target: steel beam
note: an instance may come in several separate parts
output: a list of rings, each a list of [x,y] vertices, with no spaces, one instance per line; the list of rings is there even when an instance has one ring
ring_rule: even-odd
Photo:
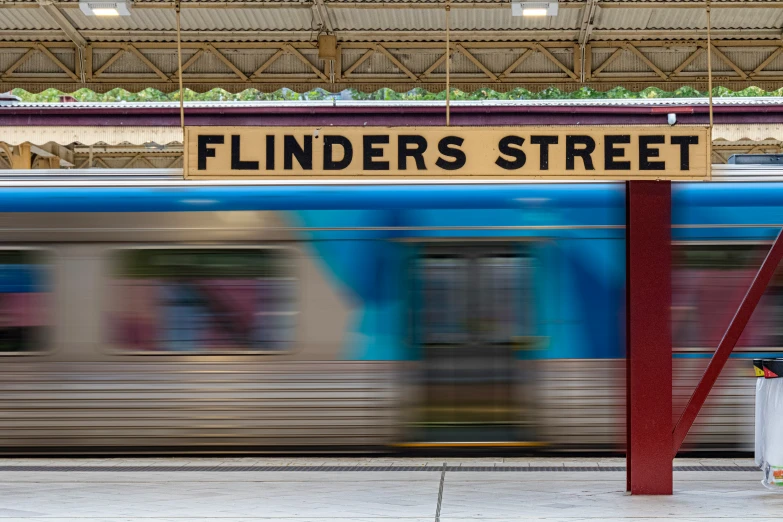
[[[332,90],[351,88],[375,90],[381,86],[393,85],[398,91],[423,86],[435,91],[443,88],[444,75],[434,72],[445,60],[442,44],[431,42],[340,42],[333,81],[324,73],[316,56],[317,48],[312,42],[185,42],[183,48],[189,57],[183,67],[185,86],[198,91],[219,87],[235,91],[253,87],[263,90],[274,90],[282,86],[305,91],[320,86]],[[613,42],[591,41],[584,46],[584,61],[579,44],[572,42],[474,42],[455,40],[451,49],[464,55],[479,71],[470,66],[451,71],[454,86],[463,90],[489,86],[502,91],[516,86],[537,89],[546,84],[570,91],[586,85],[605,90],[610,85],[639,90],[652,85],[671,91],[685,84],[702,89],[707,83],[707,72],[692,67],[704,52],[704,42],[689,40],[671,42],[630,40]],[[8,68],[0,73],[0,91],[18,87],[35,91],[54,85],[63,90],[74,90],[86,85],[98,91],[119,87],[137,91],[149,86],[167,92],[175,89],[176,68],[160,64],[176,64],[176,44],[169,42],[90,42],[80,55],[71,57],[80,66],[72,70],[63,55],[80,52],[71,42],[5,42],[0,42],[0,53],[8,53]],[[733,70],[714,74],[714,79],[730,89],[741,89],[752,85],[771,90],[783,83],[783,70],[777,63],[783,51],[780,42],[715,40],[716,58],[724,61],[741,50],[749,57],[729,63]],[[680,64],[659,68],[653,61],[660,62],[653,54],[669,51],[681,55]],[[205,54],[212,53],[222,64],[194,73],[192,65]],[[374,55],[380,56],[377,66],[371,68],[372,72],[356,72]],[[46,57],[38,70],[31,70],[32,58],[37,52]],[[557,70],[530,58],[540,52]],[[298,61],[278,62],[286,54],[294,56]],[[501,55],[515,57],[513,63],[496,58]],[[255,55],[270,56],[261,66]],[[650,70],[636,70],[640,59]],[[282,70],[267,73],[273,63]],[[140,61],[148,70],[136,72]],[[54,73],[51,64],[60,70]],[[171,54],[166,60],[159,56]]]
[[[676,455],[724,366],[769,284],[783,256],[783,229],[778,235],[764,260],[725,333],[673,431],[673,444],[671,452],[672,457]]]
[[[593,29],[595,17],[597,13],[598,0],[587,0],[586,4],[584,4],[580,29],[578,40],[578,44],[581,46],[585,45],[589,40]]]
[[[39,0],[39,5],[62,30],[68,37],[72,41],[79,47],[82,49],[86,47],[87,43],[83,36],[80,33],[72,24],[68,18],[61,12],[58,7],[51,2],[51,0]]]
[[[324,1],[325,0],[313,0],[312,10],[319,23],[320,27],[328,33],[333,35],[334,31],[334,28],[329,15],[328,9]]]
[[[673,477],[671,454],[672,397],[671,290],[671,181],[628,181],[626,185],[626,314],[627,472],[627,491],[635,495],[672,495]]]

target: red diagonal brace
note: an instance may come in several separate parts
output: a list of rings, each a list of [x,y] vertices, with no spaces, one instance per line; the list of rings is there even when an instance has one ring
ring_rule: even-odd
[[[677,453],[719,375],[740,337],[773,276],[776,269],[783,257],[783,229],[778,235],[749,288],[710,362],[673,431],[673,458]]]

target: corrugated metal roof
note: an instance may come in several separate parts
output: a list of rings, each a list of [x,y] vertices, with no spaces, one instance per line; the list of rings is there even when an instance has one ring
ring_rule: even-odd
[[[225,31],[225,35],[209,35],[214,40],[279,40],[282,36],[263,32],[291,31],[291,40],[311,39],[306,35],[319,24],[310,1],[294,2],[290,0],[242,0],[244,7],[231,7],[232,1],[199,2],[200,8],[188,8],[188,1],[183,1],[182,26],[183,34],[208,31]],[[561,1],[562,7],[557,17],[529,18],[512,16],[506,0],[454,0],[451,15],[451,28],[465,39],[487,41],[516,39],[528,41],[573,41],[580,28],[585,1]],[[339,37],[345,41],[367,39],[365,32],[389,31],[409,34],[384,36],[386,41],[433,40],[431,32],[444,30],[443,0],[427,0],[411,4],[409,0],[349,0],[326,0],[329,16]],[[629,38],[628,31],[658,31],[654,34],[639,33],[638,38],[677,38],[683,35],[667,35],[661,31],[704,31],[706,21],[703,9],[683,8],[639,7],[649,5],[698,3],[699,0],[668,1],[625,0],[613,2],[612,8],[597,8],[593,39],[604,40],[619,38]],[[86,31],[87,40],[170,41],[175,27],[174,12],[170,2],[164,3],[158,0],[143,0],[135,3],[146,6],[132,9],[131,15],[111,18],[86,16],[76,6],[78,1],[58,2],[60,10],[77,30]],[[754,0],[754,9],[720,9],[721,0],[713,0],[712,24],[718,38],[720,31],[753,31],[778,30],[783,24],[783,12],[779,2],[770,4],[779,8],[757,7],[761,0]],[[29,1],[3,0],[0,12],[0,31],[49,31],[41,39],[63,39],[60,29],[43,9],[10,7],[16,5],[30,5]],[[525,31],[525,34],[509,35],[508,31]],[[764,37],[775,38],[775,33],[764,33]],[[9,40],[12,36],[0,34],[0,38]],[[538,33],[538,31],[558,31],[554,33]],[[404,8],[398,4],[404,1],[408,2]],[[467,39],[465,31],[474,33]],[[128,31],[120,35],[115,31]],[[203,7],[205,3],[215,7]]]
[[[299,30],[309,29],[312,24],[312,12],[304,9],[260,9],[256,8],[202,9],[182,9],[182,31],[234,31]],[[85,16],[79,9],[63,9],[64,13],[78,30],[171,31],[176,30],[174,9],[133,9],[130,16],[110,17]]]
[[[427,9],[372,8],[374,9],[332,9],[331,15],[336,31],[346,30],[350,31],[363,30],[423,31],[432,30],[445,31],[445,18],[443,10]],[[510,16],[510,10],[500,9],[483,9],[479,7],[473,9],[458,9],[453,11],[450,18],[451,30],[458,31],[484,30],[489,31],[495,30],[578,29],[581,18],[580,11],[576,9],[564,9],[555,17],[530,18]]]
[[[7,30],[59,30],[59,28],[49,16],[43,11],[39,9],[29,8],[4,8],[0,10],[0,32]]]
[[[122,31],[176,30],[174,9],[132,9],[130,16],[103,17],[87,16],[79,9],[62,9],[63,14],[70,20],[77,30],[101,30]],[[184,10],[183,19],[188,11]]]
[[[595,30],[656,30],[681,29],[706,30],[706,18],[705,11],[701,9],[683,9],[639,8],[627,9],[617,8],[603,9],[599,8],[595,20]],[[775,8],[750,8],[746,9],[712,9],[711,21],[713,30],[754,28],[755,29],[780,28],[783,21],[783,9]],[[573,10],[563,10],[568,12]]]

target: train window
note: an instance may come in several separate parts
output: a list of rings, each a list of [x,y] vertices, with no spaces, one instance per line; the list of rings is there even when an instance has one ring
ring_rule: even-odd
[[[492,248],[471,247],[461,246],[449,251],[447,247],[434,249],[417,260],[417,275],[422,293],[421,312],[417,322],[421,342],[426,345],[451,345],[473,342],[477,336],[485,343],[515,343],[524,335],[530,335],[532,289],[529,285],[532,268],[529,258],[497,246]]]
[[[116,252],[111,317],[111,331],[114,343],[125,350],[145,352],[186,352],[190,353],[265,352],[286,350],[294,334],[296,280],[292,274],[291,257],[285,249],[231,248],[198,249],[182,248],[142,248]]]
[[[673,309],[672,324],[673,344],[675,348],[698,348],[714,351],[769,249],[769,245],[727,244],[693,245],[684,244],[674,246],[673,281]],[[737,345],[738,350],[766,349],[783,347],[783,270],[779,269],[755,311]]]
[[[50,291],[46,253],[40,250],[24,249],[1,249],[0,254],[0,354],[20,353],[41,351],[44,346],[46,330],[50,323],[50,317],[47,308],[47,301]]]

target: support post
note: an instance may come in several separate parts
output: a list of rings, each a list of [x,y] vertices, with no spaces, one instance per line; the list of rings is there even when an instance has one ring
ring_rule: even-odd
[[[673,486],[673,475],[671,454],[672,434],[672,363],[670,311],[671,305],[671,181],[640,181],[627,181],[626,188],[626,310],[627,478],[627,489],[631,494],[646,495],[671,495]]]

